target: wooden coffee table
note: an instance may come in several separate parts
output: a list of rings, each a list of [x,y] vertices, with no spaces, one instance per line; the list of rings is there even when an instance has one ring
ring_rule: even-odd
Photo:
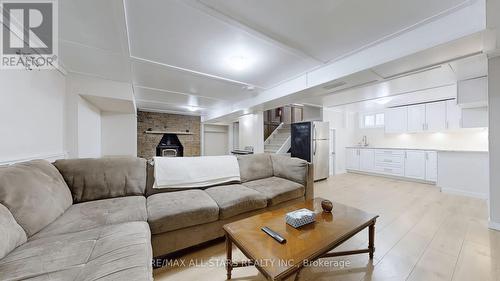
[[[228,224],[223,227],[226,234],[227,260],[227,279],[231,279],[231,272],[235,267],[254,266],[269,280],[282,280],[297,272],[296,279],[298,279],[300,270],[309,262],[322,258],[368,253],[371,260],[375,250],[374,244],[375,224],[378,216],[370,214],[358,209],[334,202],[333,213],[322,213],[321,204],[322,198],[317,198],[287,207],[267,212]],[[285,219],[286,212],[304,208],[316,211],[316,222],[296,229],[286,224]],[[369,239],[368,248],[356,250],[339,252],[329,252],[366,228],[369,228]],[[277,232],[288,241],[284,244],[280,244],[261,230],[264,225]],[[232,260],[232,248],[233,242],[249,260],[237,262]]]

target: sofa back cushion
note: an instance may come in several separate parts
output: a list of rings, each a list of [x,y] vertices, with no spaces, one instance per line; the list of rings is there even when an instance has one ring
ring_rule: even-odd
[[[136,195],[144,195],[146,183],[146,160],[141,158],[131,157],[124,157],[122,158],[77,159],[57,160],[54,164],[61,173],[70,189],[74,203],[78,203],[95,200]]]
[[[4,205],[0,204],[0,259],[4,257],[15,248],[20,245],[26,242],[27,238],[25,231],[22,228],[15,220],[11,213]]]
[[[274,176],[279,177],[293,181],[306,186],[308,170],[308,166],[307,161],[297,158],[292,158],[288,156],[279,155],[273,154],[271,156],[274,174]]]
[[[238,161],[240,170],[240,174],[241,182],[246,182],[263,178],[272,177],[274,173],[273,171],[273,167],[270,155],[265,153],[261,154],[257,154],[238,156]]]
[[[9,209],[13,216],[29,237],[37,232],[52,222],[62,214],[72,205],[72,201],[71,194],[63,178],[56,168],[50,163],[44,160],[35,160],[0,168],[0,203]]]

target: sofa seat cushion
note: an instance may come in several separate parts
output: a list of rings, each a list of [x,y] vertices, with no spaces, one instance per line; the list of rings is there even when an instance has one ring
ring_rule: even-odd
[[[17,248],[0,261],[0,269],[2,280],[23,280],[27,279],[34,280],[152,280],[152,253],[149,228],[146,222],[131,222],[120,224],[104,226],[84,231],[31,240]]]
[[[131,196],[93,201],[72,205],[64,214],[34,236],[36,238],[45,237],[60,234],[82,231],[101,226],[120,223],[138,221],[147,221],[146,198],[142,196]]]
[[[233,185],[227,185],[212,187],[205,190],[211,198],[215,200],[219,207],[219,215],[220,219],[225,219],[247,212],[264,208],[267,206],[267,198],[262,194],[254,190],[238,184]]]
[[[0,203],[9,209],[16,221],[25,231],[28,237],[30,237],[55,220],[67,210],[72,204],[72,199],[70,191],[63,178],[56,168],[50,162],[43,160],[34,160],[28,162],[20,163],[4,167],[0,167]]]
[[[269,207],[277,204],[304,196],[305,191],[305,187],[299,183],[278,177],[268,177],[270,178],[261,179],[248,182],[244,183],[245,186],[255,190],[263,194],[267,198]]]
[[[148,221],[150,225],[152,234],[156,234],[170,231],[195,225],[216,221],[218,220],[219,212],[219,208],[216,202],[203,190],[187,190],[156,194],[147,198],[147,203]]]

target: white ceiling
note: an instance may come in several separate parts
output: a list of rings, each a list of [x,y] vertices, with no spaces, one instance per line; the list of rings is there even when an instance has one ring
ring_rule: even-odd
[[[277,0],[267,1],[229,0],[200,0],[205,4],[269,36],[296,48],[324,62],[336,59],[349,53],[414,25],[452,8],[470,1],[464,0],[421,0],[417,1],[383,0],[372,1],[360,0]]]
[[[253,97],[263,90],[304,73],[411,27],[416,24],[449,11],[473,0],[403,0],[385,0],[373,1],[351,0],[289,0],[253,1],[233,0],[151,0],[146,2],[130,0],[60,0],[60,56],[65,68],[69,71],[117,81],[131,82],[139,109],[196,114],[204,114],[222,106]],[[238,70],[234,68],[233,58],[243,59],[248,68]],[[379,75],[367,72],[365,79]]]

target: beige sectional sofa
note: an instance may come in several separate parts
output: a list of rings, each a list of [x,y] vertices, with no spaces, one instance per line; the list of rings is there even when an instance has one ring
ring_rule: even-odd
[[[204,188],[175,190],[171,189],[159,191],[151,187],[154,180],[151,168],[143,158],[115,158],[59,160],[52,164],[41,159],[0,168],[0,262],[0,280],[152,280],[152,257],[160,257],[223,236],[222,225],[251,215],[313,197],[312,170],[309,164],[301,160],[277,155],[257,154],[238,158],[242,182]]]

